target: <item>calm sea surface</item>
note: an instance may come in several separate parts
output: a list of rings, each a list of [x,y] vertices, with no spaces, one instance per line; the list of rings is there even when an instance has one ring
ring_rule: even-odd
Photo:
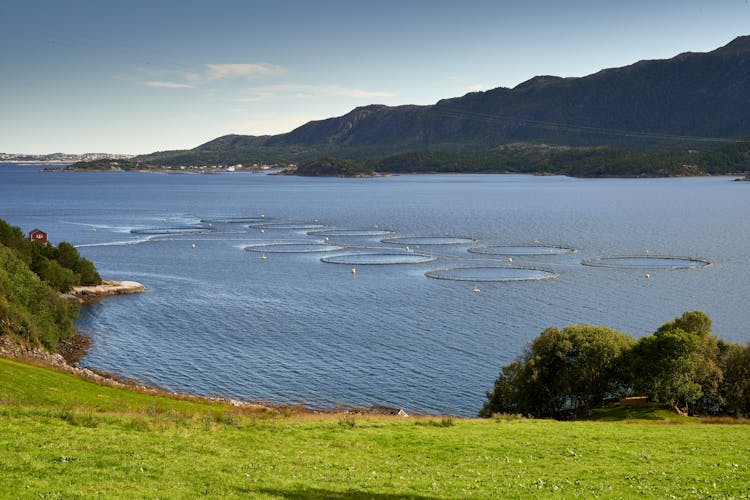
[[[26,230],[38,227],[48,232],[52,241],[69,240],[96,263],[105,278],[142,281],[148,292],[107,300],[87,308],[77,326],[95,339],[83,364],[175,389],[264,401],[305,403],[320,406],[386,404],[419,412],[473,415],[478,411],[501,366],[519,354],[526,344],[545,328],[576,323],[604,324],[639,337],[688,310],[705,310],[714,320],[714,331],[724,339],[744,343],[750,340],[750,265],[750,183],[732,182],[728,177],[645,180],[596,180],[508,175],[409,175],[370,179],[304,178],[255,174],[181,175],[106,173],[42,173],[39,167],[0,164],[0,217]],[[645,269],[645,264],[670,265],[673,261],[625,260],[623,268],[583,266],[583,260],[619,256],[673,256],[706,259],[711,265],[692,269]],[[529,256],[527,249],[489,249],[504,256],[469,253],[466,249],[490,245],[574,247],[575,253]],[[484,282],[480,278],[537,276],[536,268],[551,271],[547,280]],[[468,266],[493,269],[443,271],[440,276],[469,278],[465,281],[430,279],[424,272]],[[426,263],[367,265],[361,261],[398,261],[435,259]],[[179,234],[209,218],[201,234]],[[241,223],[219,222],[230,218],[259,218]],[[356,264],[323,263],[321,256]],[[268,245],[248,252],[248,245]]]

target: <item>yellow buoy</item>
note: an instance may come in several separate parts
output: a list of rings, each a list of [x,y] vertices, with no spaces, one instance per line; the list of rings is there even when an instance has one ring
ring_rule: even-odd
[[[410,247],[408,245],[407,247],[406,245],[405,249],[408,253],[410,251]]]
[[[646,279],[650,279],[651,277],[651,275],[647,273],[645,276]]]
[[[262,254],[261,258],[262,260],[266,260],[267,258],[268,257],[264,254]]]
[[[327,235],[324,239],[324,241],[328,242],[329,241],[329,237]]]
[[[357,270],[356,272],[356,268],[352,268],[351,271],[352,274],[356,274]]]
[[[507,260],[507,262],[512,264],[513,260],[510,256]]]
[[[475,293],[479,293],[481,290],[477,287],[475,286],[472,291]]]

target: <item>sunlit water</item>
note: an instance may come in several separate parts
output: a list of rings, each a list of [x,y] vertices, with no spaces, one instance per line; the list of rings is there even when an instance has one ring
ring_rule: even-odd
[[[750,287],[750,184],[719,178],[640,180],[595,180],[507,175],[411,175],[369,179],[306,178],[237,173],[222,175],[175,175],[107,173],[41,173],[37,167],[0,166],[0,217],[27,230],[37,227],[49,232],[52,241],[69,240],[95,262],[105,278],[136,280],[147,286],[147,293],[110,299],[87,308],[77,326],[95,339],[84,364],[174,389],[274,402],[299,402],[318,406],[386,404],[412,411],[474,415],[502,365],[514,358],[532,338],[547,327],[579,323],[605,324],[639,337],[687,310],[702,309],[712,317],[717,335],[739,343],[750,340],[747,298]],[[711,265],[694,269],[658,269],[628,268],[583,266],[583,259],[647,256],[705,258]],[[509,273],[495,268],[515,267],[551,271],[554,279],[474,283],[425,277],[427,271],[467,267],[485,270],[453,272],[469,279]],[[525,255],[536,248],[576,249],[542,255]],[[507,245],[478,255],[467,248]],[[343,264],[321,263],[326,257]]]

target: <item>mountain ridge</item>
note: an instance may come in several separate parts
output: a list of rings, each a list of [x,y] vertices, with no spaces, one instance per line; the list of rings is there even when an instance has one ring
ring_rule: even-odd
[[[524,143],[577,147],[683,148],[694,144],[723,144],[750,136],[750,36],[741,36],[710,52],[685,52],[668,59],[644,59],[627,66],[604,69],[583,77],[535,76],[511,88],[501,87],[440,100],[434,104],[389,106],[378,104],[360,106],[341,116],[308,122],[285,134],[257,136],[232,134],[219,137],[188,151],[217,155],[232,152],[254,158],[275,155],[294,160],[334,154],[347,158],[372,158],[417,151],[475,152],[492,150],[507,144]],[[165,152],[135,158],[146,161],[180,157],[180,152]]]

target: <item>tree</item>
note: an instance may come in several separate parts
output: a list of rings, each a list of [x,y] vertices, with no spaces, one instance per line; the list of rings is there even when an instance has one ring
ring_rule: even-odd
[[[91,260],[83,258],[79,261],[78,268],[78,273],[80,276],[80,285],[97,285],[101,284],[102,280],[94,264]]]
[[[701,411],[708,412],[717,411],[721,403],[718,387],[722,379],[722,372],[718,364],[718,339],[711,334],[711,319],[704,313],[695,311],[685,313],[679,318],[665,324],[650,336],[641,338],[631,351],[631,380],[634,390],[648,395],[652,401],[668,404],[680,413],[685,414]]]
[[[624,359],[634,342],[632,337],[603,326],[573,325],[562,329],[550,328],[541,333],[526,349],[518,359],[502,368],[493,390],[487,394],[488,400],[480,411],[480,416],[488,416],[494,413],[521,413],[539,417],[563,418],[573,413],[588,412],[607,398],[624,392]]]
[[[51,350],[55,349],[60,339],[66,338],[76,332],[71,319],[75,312],[63,298],[29,269],[27,265],[10,249],[0,243],[0,334],[4,335],[8,334],[15,335],[31,343],[40,343]]]
[[[724,412],[737,417],[750,417],[750,343],[744,347],[740,345],[721,342],[720,347],[720,363],[723,374],[723,378],[719,388],[722,399]]]
[[[42,260],[39,265],[35,270],[39,277],[44,281],[49,284],[52,288],[61,292],[66,292],[75,286],[80,285],[80,277],[71,270],[64,267],[54,260]]]

